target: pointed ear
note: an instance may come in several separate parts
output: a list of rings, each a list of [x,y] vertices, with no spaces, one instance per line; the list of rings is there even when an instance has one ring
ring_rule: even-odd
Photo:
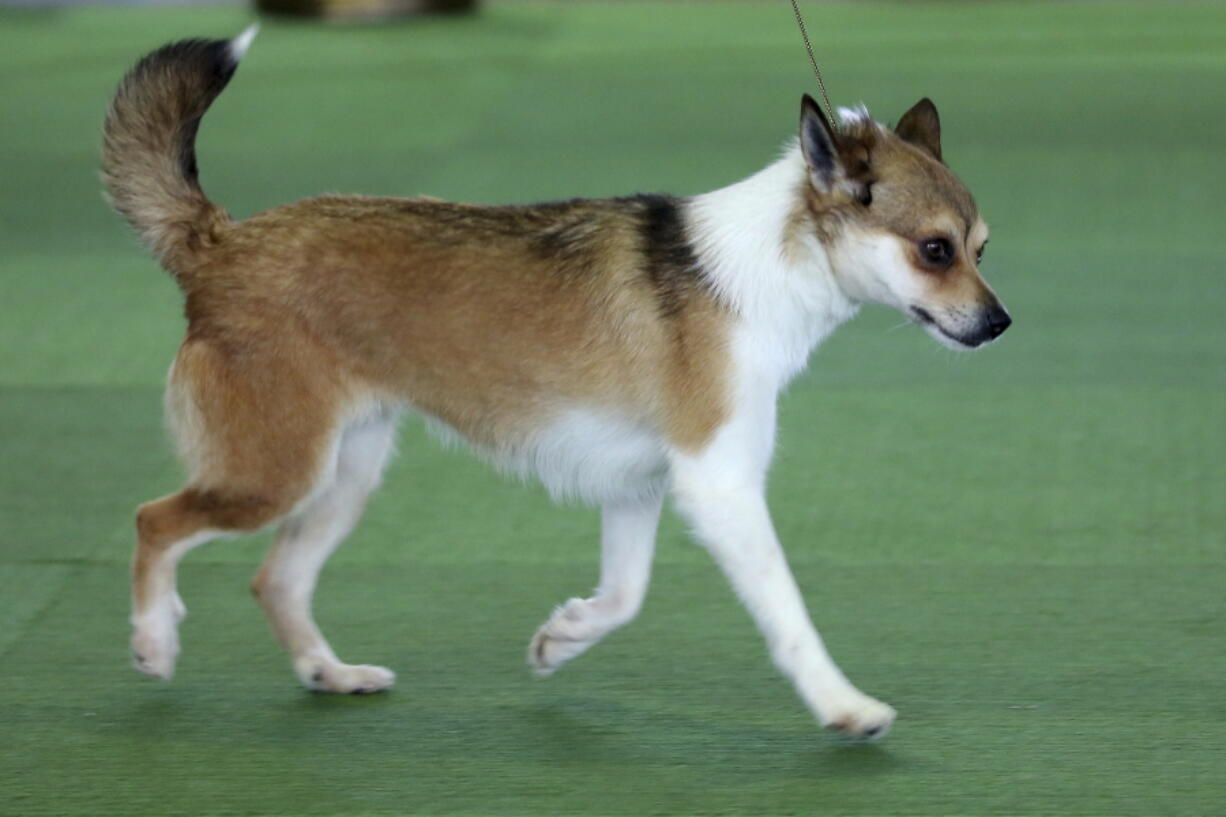
[[[833,129],[813,98],[809,94],[803,95],[800,122],[800,145],[809,170],[810,181],[819,192],[828,193],[832,190],[839,170],[839,156],[836,148]]]
[[[932,101],[925,97],[904,114],[895,128],[896,134],[903,140],[927,152],[939,161],[943,161],[940,140],[941,131],[939,117],[936,107]]]

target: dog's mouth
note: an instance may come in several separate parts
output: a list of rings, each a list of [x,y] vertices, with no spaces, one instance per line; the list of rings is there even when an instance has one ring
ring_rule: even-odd
[[[959,350],[973,349],[981,345],[982,341],[978,340],[969,340],[953,334],[944,328],[929,311],[921,307],[912,305],[910,309],[910,313],[915,322],[925,328],[932,336],[946,345]]]

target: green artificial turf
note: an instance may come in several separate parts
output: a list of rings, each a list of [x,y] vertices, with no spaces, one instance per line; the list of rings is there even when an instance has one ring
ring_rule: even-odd
[[[99,125],[113,85],[136,56],[172,37],[237,33],[249,20],[243,8],[0,10],[0,815],[174,815],[1211,815],[1226,807],[1226,602],[1226,289],[1221,236],[1226,8],[1189,3],[917,3],[806,5],[835,101],[863,101],[888,120],[926,94],[942,107],[946,157],[973,189],[994,233],[984,270],[1017,319],[1001,343],[974,355],[952,355],[885,310],[870,310],[834,337],[784,399],[771,495],[778,527],[818,624],[850,677],[902,713],[886,743],[853,746],[820,731],[769,663],[757,634],[716,570],[670,517],[662,528],[654,587],[640,619],[546,682],[529,677],[522,650],[552,605],[594,584],[596,513],[551,507],[539,490],[502,482],[461,453],[440,450],[411,422],[383,492],[322,579],[318,615],[343,658],[392,666],[400,680],[390,694],[351,699],[301,692],[245,588],[267,538],[218,542],[193,554],[182,567],[184,651],[173,683],[153,683],[128,669],[126,576],[134,505],[177,487],[180,476],[161,431],[159,383],[182,330],[178,292],[102,204],[95,175]],[[208,192],[238,216],[319,191],[417,194],[496,202],[655,190],[695,194],[760,168],[789,134],[811,77],[786,3],[495,4],[475,18],[349,29],[270,23],[200,131],[200,168]]]

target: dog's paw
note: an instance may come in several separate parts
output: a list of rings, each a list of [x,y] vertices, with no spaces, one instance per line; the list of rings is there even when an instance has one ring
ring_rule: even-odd
[[[823,708],[820,718],[822,726],[836,731],[849,738],[874,741],[883,738],[889,731],[897,715],[896,711],[890,706],[854,690]]]
[[[592,613],[589,601],[575,598],[558,607],[548,621],[538,629],[530,643],[527,657],[529,665],[538,677],[548,677],[563,664],[581,654],[598,641],[604,633],[604,629],[593,626]]]
[[[143,619],[135,622],[134,629],[130,644],[134,667],[141,672],[162,680],[170,680],[173,676],[179,648],[178,634],[173,620],[153,619]]]
[[[313,691],[344,694],[368,694],[383,691],[391,687],[395,680],[395,673],[384,667],[369,665],[350,665],[334,662],[328,662],[312,657],[295,662],[297,672],[304,686]]]
[[[537,676],[543,678],[552,675],[560,666],[588,649],[593,642],[569,640],[550,633],[546,627],[542,627],[534,636],[529,646],[528,655],[528,664]]]

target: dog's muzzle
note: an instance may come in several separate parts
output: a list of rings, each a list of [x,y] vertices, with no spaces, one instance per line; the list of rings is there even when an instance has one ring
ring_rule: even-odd
[[[975,348],[998,338],[1012,323],[1012,318],[998,302],[988,306],[979,313],[977,323],[968,331],[955,332],[949,329],[929,311],[916,305],[911,307],[911,314],[919,323],[932,329],[963,347]]]

